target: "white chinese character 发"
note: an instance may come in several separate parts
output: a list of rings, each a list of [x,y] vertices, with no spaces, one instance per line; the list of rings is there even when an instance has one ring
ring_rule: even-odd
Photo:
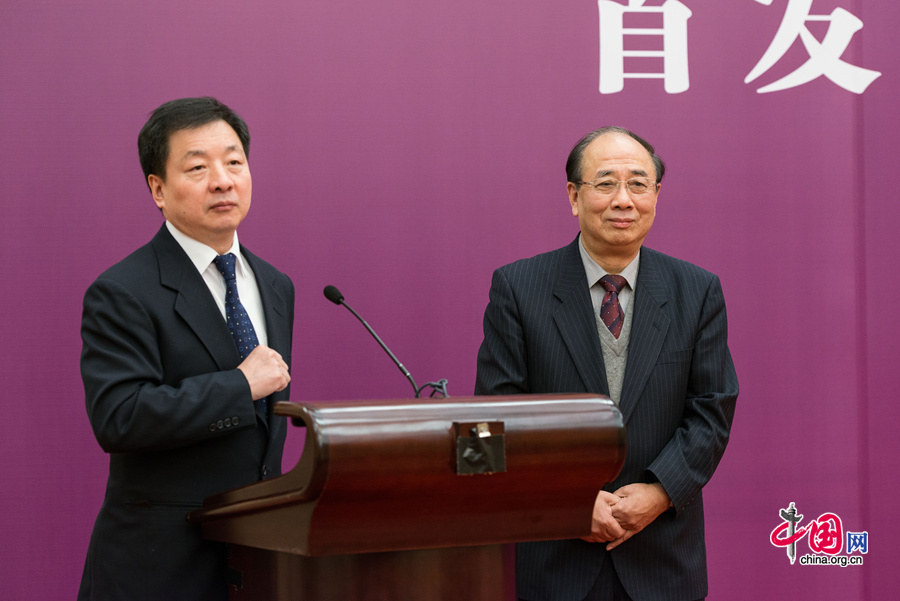
[[[610,0],[598,0],[600,35],[600,75],[599,90],[601,94],[618,93],[624,88],[624,79],[663,79],[666,92],[671,94],[685,92],[689,87],[687,40],[687,21],[692,14],[689,8],[678,0],[666,0],[662,6],[644,7],[644,0],[628,0],[627,6]],[[637,13],[662,14],[662,28],[627,28],[624,24],[624,15]],[[625,59],[629,57],[662,58],[662,72],[625,72]],[[647,36],[663,38],[663,49],[625,50],[625,36]]]
[[[788,0],[788,5],[782,22],[772,42],[761,59],[746,77],[744,83],[750,83],[767,71],[779,61],[799,37],[810,58],[796,70],[776,81],[758,89],[758,93],[775,92],[802,85],[823,75],[839,86],[853,93],[860,94],[882,73],[850,64],[842,60],[841,56],[848,46],[854,34],[863,27],[863,22],[851,13],[841,8],[834,9],[830,15],[809,15],[813,0]],[[806,23],[811,21],[828,22],[828,29],[821,42],[808,30]],[[768,6],[772,5],[772,0],[754,0],[759,3]]]

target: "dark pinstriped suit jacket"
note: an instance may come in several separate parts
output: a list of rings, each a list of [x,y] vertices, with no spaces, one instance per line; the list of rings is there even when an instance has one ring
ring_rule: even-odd
[[[628,594],[635,600],[694,600],[707,595],[702,489],[716,468],[728,440],[739,386],[727,343],[727,324],[723,293],[717,276],[688,263],[643,247],[635,293],[631,302],[632,322],[626,371],[620,403],[627,433],[626,461],[618,479],[604,488],[610,492],[628,483],[660,481],[675,505],[644,530],[608,554],[603,545],[576,540],[525,543],[517,548],[517,595],[533,601],[581,601],[592,586],[604,561],[611,560]],[[577,239],[566,247],[502,267],[494,273],[484,321],[484,340],[478,354],[476,394],[609,393],[596,324]]]
[[[227,597],[224,545],[202,540],[197,526],[186,523],[185,514],[200,507],[204,497],[279,474],[286,429],[285,419],[269,417],[268,424],[257,420],[247,380],[236,368],[241,358],[220,312],[202,277],[164,225],[152,241],[100,275],[85,294],[82,327],[83,347],[81,364],[88,414],[100,446],[111,455],[105,502],[95,523],[78,598],[82,601],[157,601],[161,600],[222,601]],[[242,248],[255,275],[265,314],[268,343],[290,366],[294,289],[287,276]],[[287,389],[271,396],[269,405],[288,398]]]

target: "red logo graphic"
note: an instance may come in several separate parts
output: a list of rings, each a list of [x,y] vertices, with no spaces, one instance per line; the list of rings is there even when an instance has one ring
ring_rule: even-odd
[[[787,547],[794,544],[799,540],[808,535],[808,543],[811,551],[833,555],[840,553],[843,547],[843,525],[840,517],[833,513],[824,513],[816,520],[811,522],[802,528],[796,529],[796,525],[804,517],[795,513],[790,517],[786,517],[783,513],[790,513],[790,510],[783,510],[782,517],[786,520],[774,529],[770,536],[771,543],[777,547]],[[787,536],[783,535],[787,531]]]
[[[770,532],[770,541],[773,546],[785,549],[792,566],[798,559],[797,542],[806,537],[810,552],[800,557],[798,562],[802,565],[836,565],[843,566],[863,564],[863,558],[852,554],[864,555],[868,553],[868,531],[853,532],[845,531],[841,517],[831,512],[823,513],[815,520],[801,526],[804,516],[799,513],[792,501],[788,507],[780,510],[779,515],[783,521]],[[846,556],[839,556],[845,547],[846,538]]]

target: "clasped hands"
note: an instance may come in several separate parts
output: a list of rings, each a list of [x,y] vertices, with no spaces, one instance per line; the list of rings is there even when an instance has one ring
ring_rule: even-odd
[[[607,551],[615,548],[642,530],[670,507],[671,501],[660,483],[649,484],[637,483],[624,486],[612,493],[601,490],[596,498],[592,516],[591,535],[582,539],[589,542],[605,542]]]

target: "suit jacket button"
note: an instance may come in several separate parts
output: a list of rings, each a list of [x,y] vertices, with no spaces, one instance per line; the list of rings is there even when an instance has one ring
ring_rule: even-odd
[[[212,432],[215,432],[216,430],[216,425],[215,423],[211,423],[209,426],[209,430]]]
[[[222,430],[224,427],[224,425],[223,420],[218,420],[216,424],[218,430]]]
[[[231,418],[225,418],[224,421],[225,428],[229,428],[232,426],[232,422]]]
[[[234,426],[238,426],[240,421],[238,416],[234,416],[232,419],[232,425]]]

